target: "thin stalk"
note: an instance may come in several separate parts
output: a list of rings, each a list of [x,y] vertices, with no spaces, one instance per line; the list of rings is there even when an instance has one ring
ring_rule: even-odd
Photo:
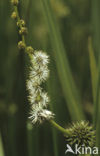
[[[16,7],[15,5],[14,10],[16,13],[17,17],[17,21],[19,24],[20,30],[22,26],[21,26],[19,13],[17,5]],[[22,33],[22,40],[25,45],[25,37]]]
[[[69,131],[65,129],[58,124],[53,120],[48,121],[50,122],[53,127],[54,127],[62,133],[67,135],[68,136],[71,134],[68,132]]]

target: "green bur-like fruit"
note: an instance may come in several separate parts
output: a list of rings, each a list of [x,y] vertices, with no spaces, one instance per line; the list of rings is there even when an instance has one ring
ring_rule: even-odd
[[[95,131],[94,131],[92,126],[89,125],[89,122],[83,121],[80,122],[77,122],[72,124],[67,130],[68,131],[70,135],[68,136],[66,136],[66,142],[67,140],[68,144],[73,145],[78,144],[78,146],[86,145],[84,146],[89,147],[87,146],[92,147],[95,143]]]

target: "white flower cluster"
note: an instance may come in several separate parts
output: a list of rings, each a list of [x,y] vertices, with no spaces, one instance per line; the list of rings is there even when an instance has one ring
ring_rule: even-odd
[[[49,71],[48,68],[49,58],[47,54],[41,51],[35,51],[34,54],[31,55],[31,65],[29,75],[29,79],[27,81],[27,88],[29,92],[29,96],[28,97],[29,101],[31,104],[31,113],[30,111],[31,116],[29,117],[32,121],[33,124],[37,123],[41,123],[45,120],[50,120],[54,115],[51,111],[47,110],[47,107],[49,102],[49,98],[46,92],[43,92],[43,89],[40,87],[41,83],[45,81],[45,79],[46,81],[49,75]]]

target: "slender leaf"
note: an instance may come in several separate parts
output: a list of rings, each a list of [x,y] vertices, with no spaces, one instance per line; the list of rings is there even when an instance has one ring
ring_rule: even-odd
[[[0,156],[4,156],[3,143],[2,145],[1,133],[0,135]]]
[[[83,113],[81,101],[79,97],[79,94],[75,85],[71,71],[69,65],[68,56],[67,58],[66,53],[61,37],[60,32],[58,27],[58,23],[56,23],[56,18],[55,20],[54,15],[51,7],[50,2],[49,0],[41,0],[42,4],[43,4],[43,8],[47,23],[50,37],[51,38],[51,42],[53,49],[53,55],[55,59],[56,64],[58,73],[62,87],[63,91],[70,114],[73,120],[77,120],[84,119],[84,113]]]
[[[96,96],[94,104],[94,126],[96,129],[96,144],[100,149],[100,141],[99,137],[100,133],[100,16],[99,18],[100,10],[100,1],[98,0],[92,0],[92,23],[93,29],[94,45],[94,50],[95,50],[98,62],[97,61],[98,67],[97,66],[98,70],[97,82],[96,87]]]
[[[95,101],[96,94],[96,90],[97,78],[98,71],[97,68],[96,60],[93,49],[92,44],[91,38],[89,38],[88,43],[89,54],[90,64],[91,77],[92,85],[93,99]]]

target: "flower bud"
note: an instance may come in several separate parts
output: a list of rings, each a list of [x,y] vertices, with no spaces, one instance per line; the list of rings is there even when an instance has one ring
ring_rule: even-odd
[[[11,15],[12,20],[13,19],[16,19],[17,17],[16,11],[15,13],[14,11]]]
[[[34,49],[30,46],[29,45],[26,49],[27,53],[31,53],[31,55],[34,51]]]
[[[26,27],[22,27],[19,31],[19,34],[22,35],[26,35],[27,33],[27,28]]]
[[[20,21],[20,24],[23,26],[25,26],[25,22],[22,18]]]
[[[21,49],[25,49],[26,46],[24,42],[23,41],[19,41],[18,43],[18,47],[21,51]]]
[[[18,0],[11,0],[12,5],[13,5],[17,6],[19,2]]]
[[[17,26],[20,27],[20,25],[24,27],[25,26],[25,22],[22,18],[18,23],[17,21]]]

